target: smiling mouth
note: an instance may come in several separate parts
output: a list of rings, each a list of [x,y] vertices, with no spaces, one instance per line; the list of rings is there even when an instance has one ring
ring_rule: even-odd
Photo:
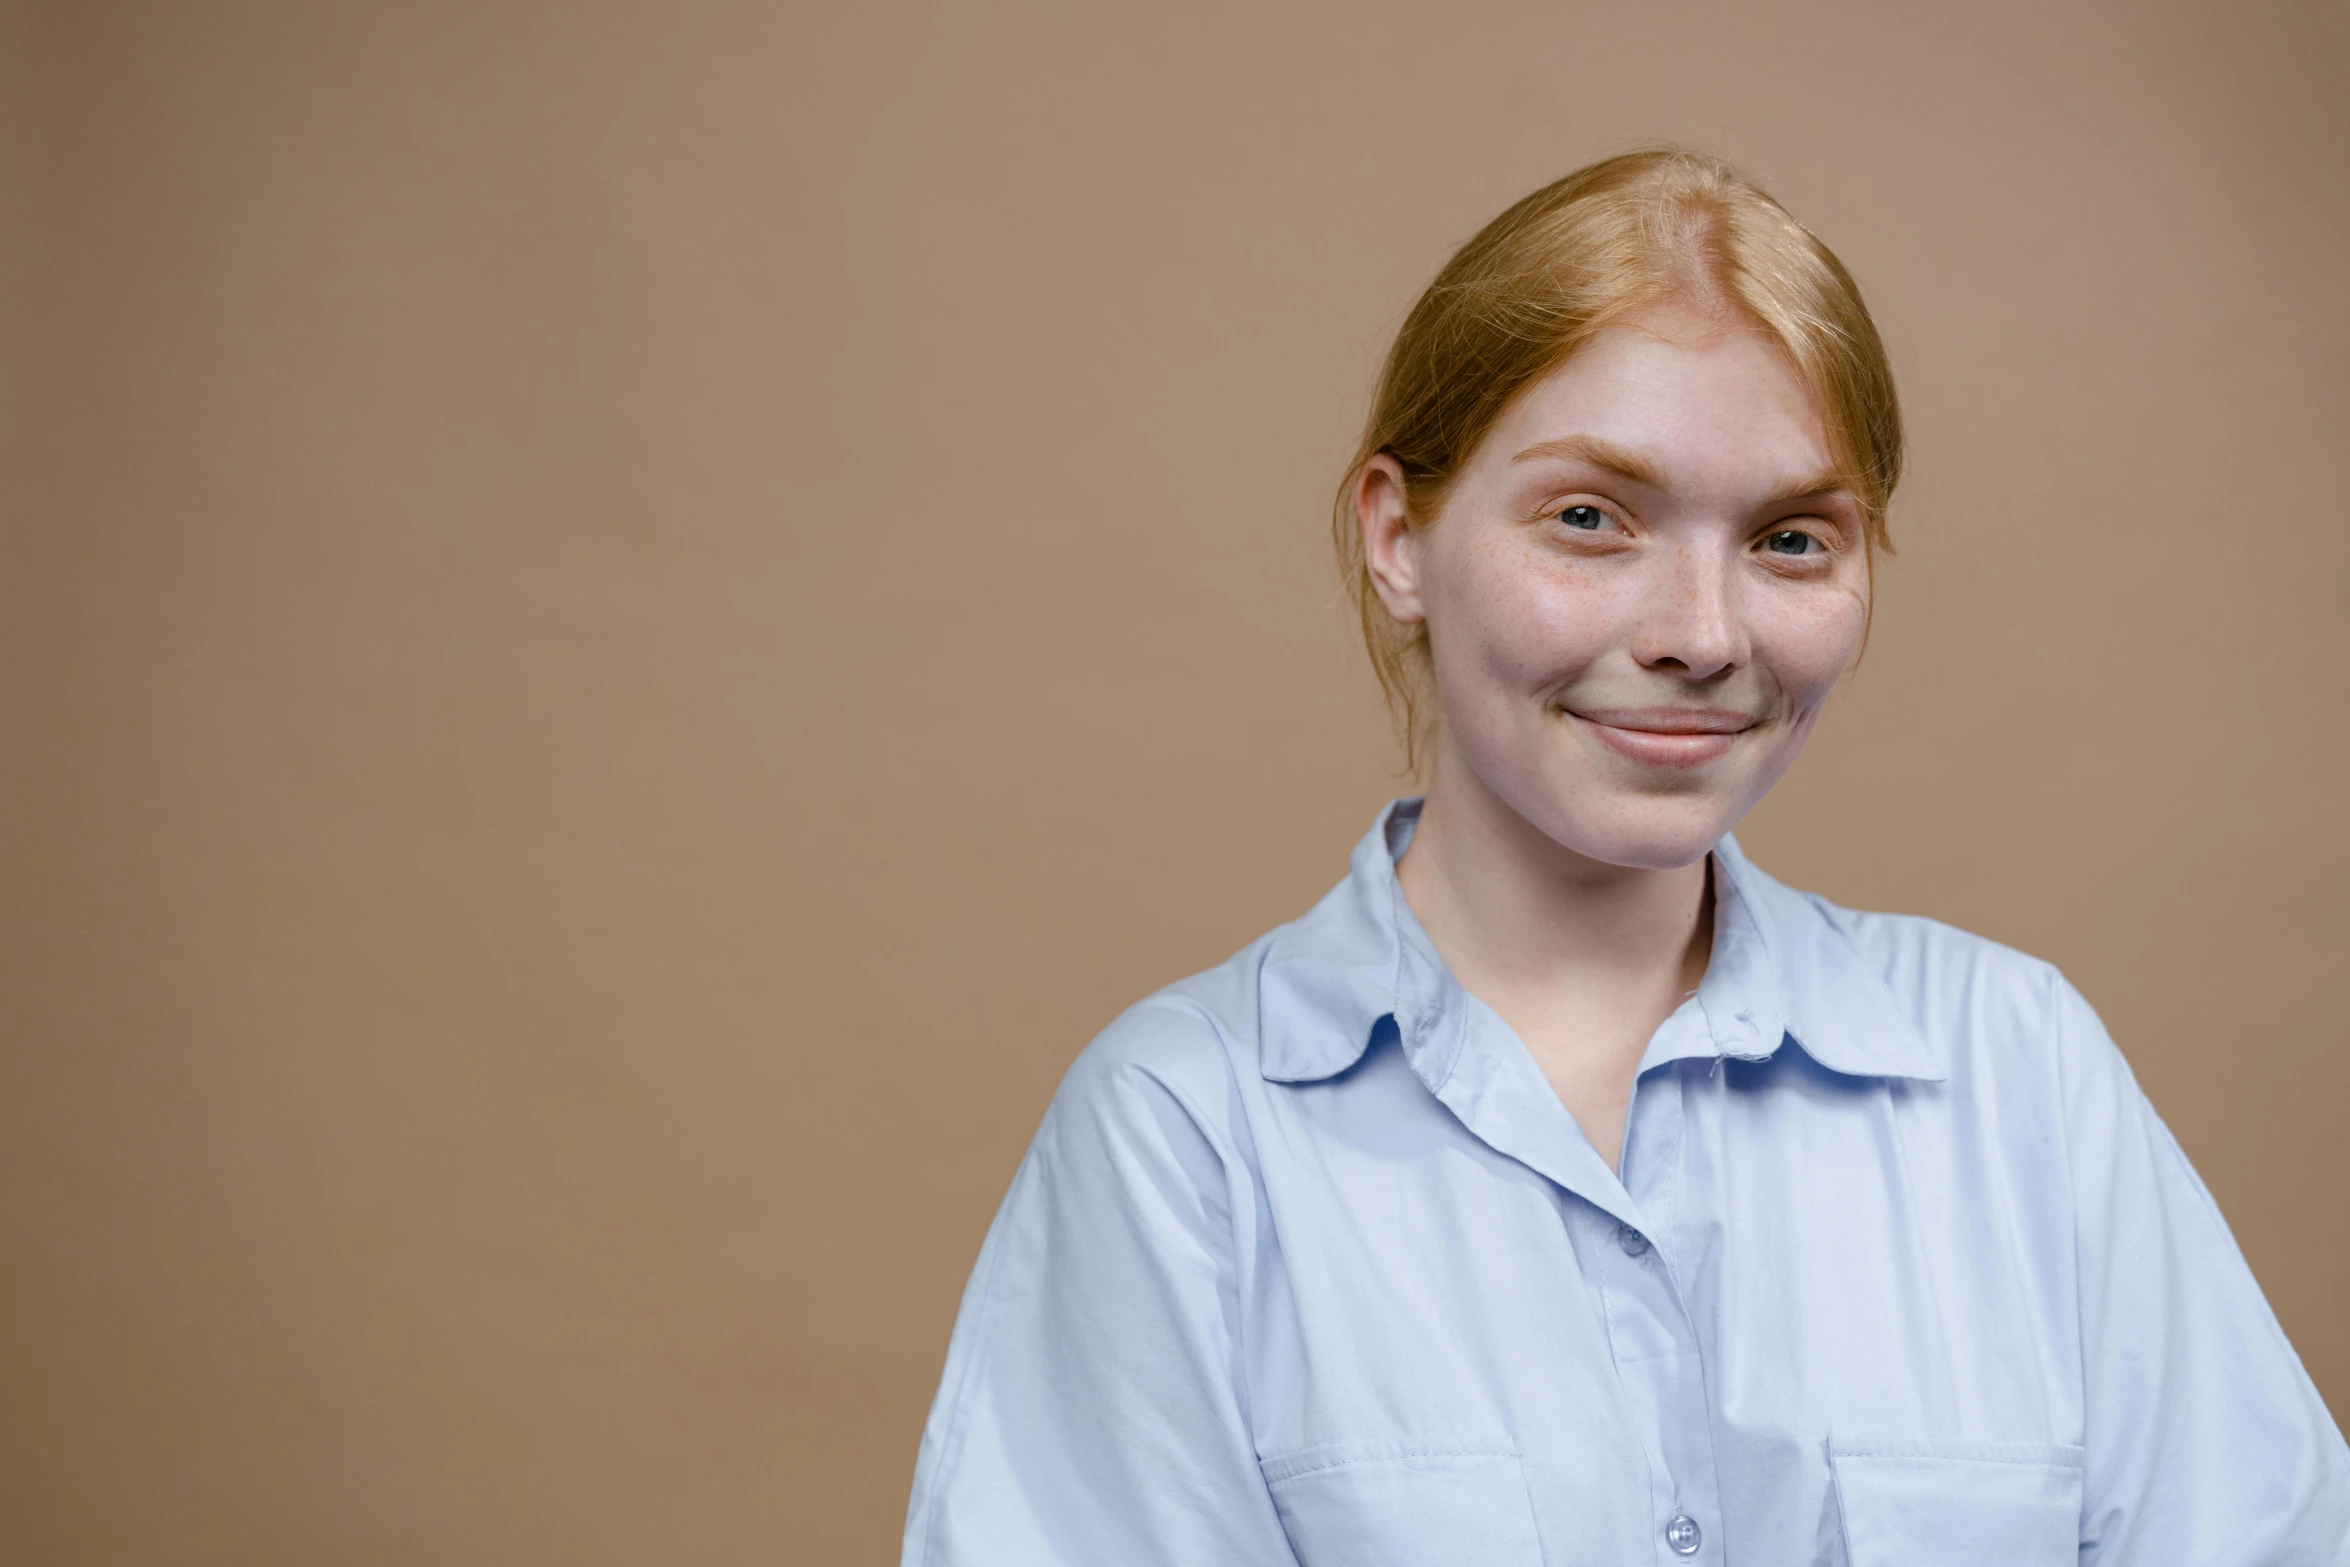
[[[1604,747],[1629,760],[1649,766],[1684,769],[1698,767],[1730,753],[1741,736],[1761,722],[1752,714],[1721,709],[1644,708],[1640,709],[1561,709],[1567,717]]]

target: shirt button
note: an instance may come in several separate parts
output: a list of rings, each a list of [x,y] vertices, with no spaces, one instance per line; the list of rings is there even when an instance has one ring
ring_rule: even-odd
[[[1619,1224],[1616,1233],[1616,1240],[1622,1251],[1628,1256],[1637,1258],[1649,1252],[1650,1242],[1640,1231],[1629,1224]]]
[[[1702,1533],[1696,1521],[1685,1513],[1678,1513],[1668,1522],[1664,1531],[1664,1538],[1673,1551],[1684,1557],[1697,1553],[1702,1540]]]

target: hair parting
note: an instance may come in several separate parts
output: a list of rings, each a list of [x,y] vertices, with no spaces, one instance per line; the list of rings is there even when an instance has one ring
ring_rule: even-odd
[[[1429,526],[1463,464],[1509,404],[1599,330],[1671,301],[1738,318],[1776,341],[1813,395],[1844,483],[1861,503],[1866,549],[1891,551],[1885,518],[1904,463],[1901,415],[1886,352],[1857,285],[1837,257],[1755,182],[1719,158],[1662,146],[1594,162],[1519,200],[1456,251],[1409,311],[1383,364],[1365,430],[1336,497],[1332,541],[1356,606],[1374,670],[1399,722],[1407,769],[1415,769],[1426,749],[1432,670],[1425,624],[1404,626],[1388,615],[1373,585],[1355,512],[1355,491],[1364,465],[1384,453],[1402,469],[1409,525]]]

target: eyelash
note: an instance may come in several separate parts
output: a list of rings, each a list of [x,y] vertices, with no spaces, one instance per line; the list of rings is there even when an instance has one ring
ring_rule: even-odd
[[[1775,527],[1758,538],[1754,548],[1789,560],[1810,559],[1831,553],[1833,545],[1815,529],[1796,527]],[[1561,525],[1578,533],[1596,533],[1604,521],[1615,520],[1606,508],[1587,502],[1575,502],[1558,506],[1547,514]],[[1814,548],[1790,552],[1768,550],[1770,541],[1784,537],[1799,537],[1809,540]],[[1569,514],[1589,511],[1598,520],[1588,527],[1568,520]]]
[[[1829,548],[1828,542],[1812,530],[1801,528],[1774,528],[1762,536],[1756,543],[1767,552],[1783,555],[1790,559],[1805,559],[1817,554],[1826,554]],[[1818,547],[1814,550],[1802,550],[1791,552],[1769,550],[1769,545],[1775,540],[1782,538],[1803,538]]]

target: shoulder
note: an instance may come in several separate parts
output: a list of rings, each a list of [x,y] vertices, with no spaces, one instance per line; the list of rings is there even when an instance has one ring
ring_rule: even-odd
[[[1794,895],[1825,926],[1844,941],[1922,1027],[1928,1021],[2045,1019],[2066,982],[2054,964],[2000,942],[1927,916],[1851,909],[1809,892]]]
[[[1172,983],[1135,1003],[1105,1026],[1078,1054],[1057,1089],[1042,1132],[1052,1143],[1091,1142],[1103,1134],[1115,1141],[1201,1140],[1221,1153],[1228,1150],[1241,1114],[1238,1098],[1243,1081],[1256,1074],[1255,1013],[1256,977],[1264,949],[1278,931],[1250,944],[1221,965]]]
[[[1931,1022],[1952,1039],[1992,1044],[2005,1042],[2078,1059],[2082,1065],[2121,1064],[2094,1008],[2060,968],[2052,962],[1943,922],[1921,916],[1854,911],[1812,898],[1824,918],[1839,929],[1898,997],[1905,1000],[1922,1027]]]
[[[1851,909],[1823,897],[1769,882],[1783,937],[1794,947],[1811,946],[1832,964],[1839,951],[1882,992],[1894,1012],[1924,1037],[1957,1085],[2006,1088],[2030,1079],[2058,1091],[2079,1074],[2127,1073],[2093,1008],[2054,963],[1930,916]]]

